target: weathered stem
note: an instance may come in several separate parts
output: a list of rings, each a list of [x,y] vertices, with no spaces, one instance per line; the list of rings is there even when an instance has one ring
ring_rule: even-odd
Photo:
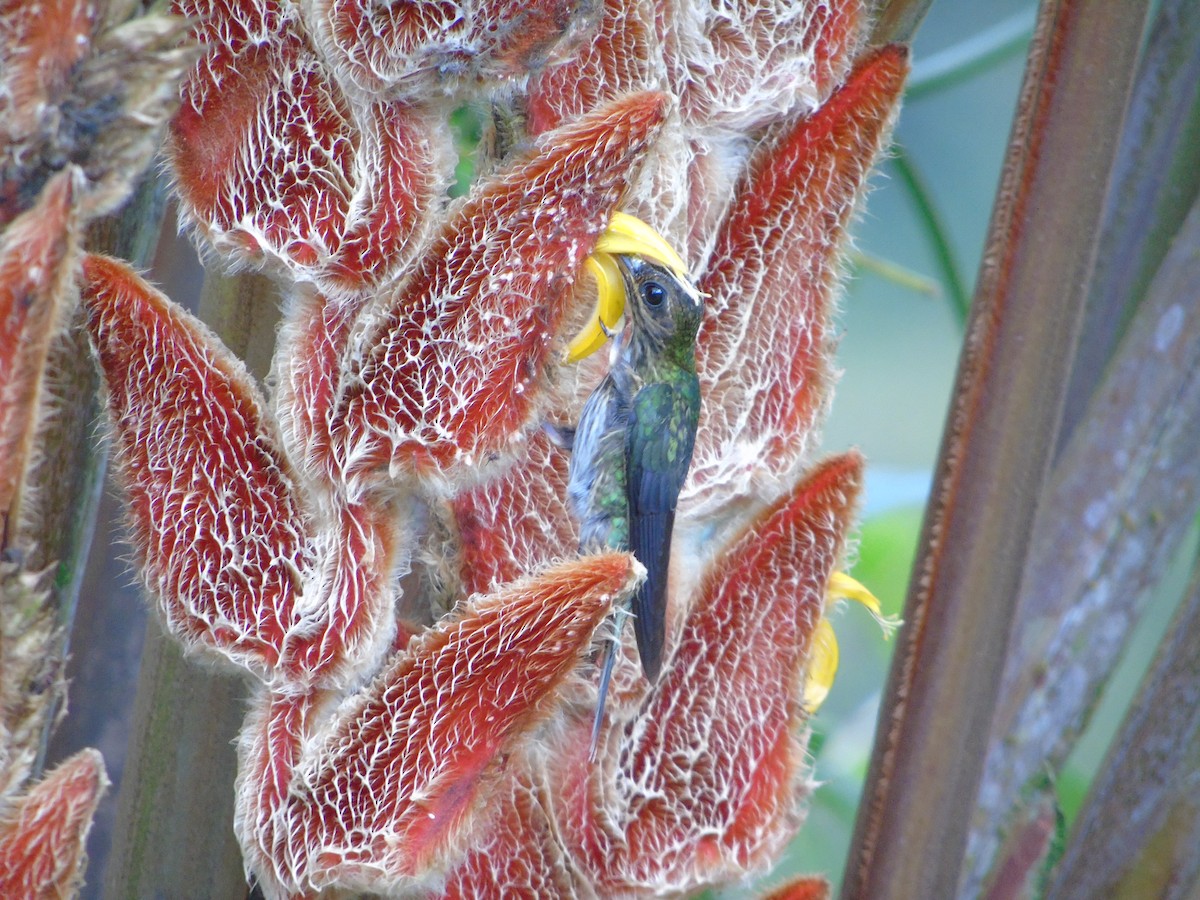
[[[1184,900],[1200,889],[1200,857],[1195,850],[1200,839],[1200,801],[1197,797],[1197,765],[1200,761],[1200,564],[1196,564],[1186,598],[1169,627],[1157,660],[1134,701],[1077,823],[1076,831],[1048,897],[1057,900],[1100,897],[1158,897],[1167,900]]]

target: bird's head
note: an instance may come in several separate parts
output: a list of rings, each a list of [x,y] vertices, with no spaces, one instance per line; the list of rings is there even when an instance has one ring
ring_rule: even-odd
[[[623,315],[628,315],[640,339],[648,340],[661,347],[676,343],[690,347],[694,341],[703,312],[703,296],[692,284],[684,261],[663,237],[649,225],[628,214],[616,212],[585,264],[597,282],[598,300],[596,313],[585,328],[569,345],[566,357],[568,362],[578,361],[601,348]]]

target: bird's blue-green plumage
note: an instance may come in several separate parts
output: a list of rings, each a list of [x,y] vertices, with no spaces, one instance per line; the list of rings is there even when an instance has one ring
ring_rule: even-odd
[[[703,311],[702,298],[692,285],[665,268],[635,256],[617,256],[626,291],[626,325],[616,340],[609,372],[589,398],[574,434],[568,492],[580,523],[582,551],[613,549],[631,551],[648,572],[632,600],[636,638],[643,669],[650,681],[656,679],[662,667],[665,632],[669,554],[677,501],[690,465],[700,407],[700,389],[695,367],[695,341]],[[609,647],[602,675],[598,727],[615,649]],[[618,612],[618,635],[624,613]]]
[[[639,652],[644,672],[653,681],[661,669],[665,624],[667,574],[676,504],[691,461],[699,409],[699,386],[692,370],[692,377],[648,384],[635,396],[626,432],[627,492],[629,507],[629,549],[647,570],[647,576],[634,595],[632,606]]]

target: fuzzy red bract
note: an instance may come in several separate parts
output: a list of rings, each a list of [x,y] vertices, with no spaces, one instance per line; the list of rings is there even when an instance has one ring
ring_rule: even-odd
[[[273,262],[298,279],[314,279],[331,290],[346,294],[389,281],[408,258],[409,243],[422,224],[421,212],[444,181],[442,158],[449,152],[421,109],[397,100],[353,105],[323,64],[291,7],[249,5],[241,18],[212,16],[198,18],[197,33],[210,47],[202,65],[186,83],[182,107],[173,121],[170,147],[179,190],[189,204],[190,218],[220,250],[252,263]],[[203,15],[198,3],[181,2],[175,5],[182,14]]]
[[[528,103],[529,127],[532,133],[538,134],[581,115],[601,104],[625,93],[646,89],[655,85],[653,57],[652,11],[643,4],[631,4],[616,0],[607,0],[603,4],[599,23],[585,45],[560,65],[547,70],[532,88]]]
[[[84,843],[98,800],[108,784],[100,754],[94,750],[84,750],[60,764],[28,792],[6,808],[0,809],[0,896],[16,898],[57,896],[66,897],[75,894],[82,879],[82,868],[85,860]]]
[[[265,670],[278,665],[303,571],[308,568],[306,519],[297,504],[286,461],[265,430],[262,405],[243,366],[214,342],[200,323],[185,315],[118,261],[92,256],[83,263],[84,301],[97,358],[104,372],[110,412],[115,423],[134,544],[144,556],[142,570],[163,605],[165,622],[178,633],[226,647],[243,664]]]
[[[0,235],[0,512],[7,515],[13,502],[32,435],[31,423],[36,411],[37,380],[28,376],[42,369],[52,334],[60,317],[59,300],[78,256],[74,246],[76,217],[72,202],[77,171],[71,167],[46,183],[34,207],[17,218]]]
[[[711,296],[710,311],[702,325],[697,347],[697,365],[702,385],[702,422],[685,503],[696,502],[704,513],[729,502],[740,493],[761,494],[777,476],[792,477],[796,466],[809,452],[807,444],[829,395],[828,329],[835,298],[837,257],[833,249],[841,242],[854,206],[854,197],[887,128],[908,67],[904,49],[890,46],[867,57],[818,111],[778,130],[749,162],[746,179],[717,235],[710,262],[698,285]]]
[[[716,127],[751,130],[798,111],[812,111],[843,74],[858,39],[861,11],[857,2],[823,3],[806,0],[743,0],[732,15],[723,3],[662,4],[660,14],[664,19],[666,65],[685,119]]]
[[[609,555],[570,562],[467,603],[457,616],[412,640],[363,690],[330,713],[327,697],[274,692],[260,696],[242,737],[238,832],[258,877],[273,894],[337,884],[384,891],[407,880],[427,880],[463,849],[473,822],[481,816],[479,801],[497,782],[504,758],[537,728],[552,707],[548,703],[574,671],[596,627],[635,576],[627,555]]]
[[[461,549],[460,576],[467,591],[483,591],[516,578],[525,572],[538,570],[552,560],[571,554],[578,547],[578,530],[571,517],[566,494],[567,452],[555,446],[545,434],[536,434],[529,439],[526,458],[512,466],[501,476],[454,499],[453,512]]]
[[[332,67],[360,90],[384,94],[423,95],[444,91],[456,82],[489,82],[523,78],[531,68],[541,65],[570,34],[576,18],[586,13],[588,4],[582,0],[433,0],[388,4],[363,3],[359,0],[319,0],[314,4],[313,21],[316,32],[324,38]]]
[[[479,190],[450,220],[390,304],[387,316],[368,334],[343,401],[337,435],[340,468],[350,478],[362,470],[415,465],[419,471],[473,465],[490,455],[506,453],[529,418],[554,336],[561,326],[578,272],[627,184],[631,162],[643,153],[665,114],[665,97],[650,92],[627,97],[547,136],[538,154],[506,171],[504,180]]]
[[[85,266],[85,301],[107,388],[141,569],[179,639],[253,673],[258,683],[241,741],[236,829],[250,870],[272,898],[332,889],[519,896],[601,896],[685,893],[767,868],[800,825],[808,786],[801,700],[812,635],[852,520],[863,462],[853,453],[815,464],[808,439],[827,403],[834,276],[848,218],[888,126],[907,66],[903,49],[860,50],[858,3],[758,2],[735,7],[707,3],[427,2],[381,6],[344,0],[298,4],[180,1],[210,45],[192,74],[172,134],[172,159],[186,217],[221,255],[268,262],[287,290],[270,403],[208,331],[116,263],[92,257]],[[590,303],[581,265],[616,208],[634,210],[678,243],[711,304],[698,351],[705,406],[672,552],[668,658],[655,685],[642,679],[629,638],[619,655],[596,760],[588,752],[596,699],[591,653],[597,628],[642,576],[629,556],[580,557],[565,494],[567,457],[538,426],[572,421],[597,370],[566,369],[558,352]],[[450,109],[481,95],[508,109],[495,140],[510,143],[461,202],[444,200]],[[398,619],[398,610],[425,612],[435,625]]]

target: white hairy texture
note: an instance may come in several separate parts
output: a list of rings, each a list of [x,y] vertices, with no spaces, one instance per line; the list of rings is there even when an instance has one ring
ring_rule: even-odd
[[[241,8],[234,17],[213,16],[212,11],[190,0],[180,7],[203,17],[197,31],[210,49],[184,86],[185,108],[175,123],[172,156],[185,222],[206,239],[207,246],[235,265],[260,265],[289,282],[312,282],[334,299],[352,298],[396,279],[411,260],[428,228],[454,161],[447,127],[441,116],[415,105],[346,93],[331,74],[329,64],[312,45],[296,6],[264,5],[253,16]],[[212,129],[213,119],[224,122],[224,129]]]
[[[838,18],[833,3],[796,0],[715,0],[664,4],[663,14],[668,66],[673,91],[679,98],[685,119],[697,124],[748,133],[784,116],[811,112],[820,104],[829,76],[821,71],[814,52],[819,42],[845,40],[827,27],[830,20]],[[830,57],[844,61],[847,55],[832,47],[824,52]]]
[[[489,595],[472,597],[460,611],[418,637],[392,659],[369,685],[338,703],[336,697],[260,693],[242,736],[236,828],[269,897],[332,886],[385,891],[403,882],[410,890],[436,883],[444,869],[463,855],[477,815],[488,816],[480,802],[494,791],[509,744],[540,724],[550,710],[541,699],[571,675],[597,624],[608,614],[615,596],[629,590],[636,572],[625,557],[612,556],[567,564]]]
[[[100,752],[86,748],[62,762],[23,795],[0,806],[0,895],[13,898],[64,898],[76,896],[81,888],[86,860],[86,840],[98,801],[109,784]]]
[[[306,17],[336,76],[351,89],[370,96],[435,98],[525,77],[530,69],[540,67],[576,38],[584,26],[588,4],[582,0],[443,0],[420,3],[364,3],[357,0],[306,0]]]

